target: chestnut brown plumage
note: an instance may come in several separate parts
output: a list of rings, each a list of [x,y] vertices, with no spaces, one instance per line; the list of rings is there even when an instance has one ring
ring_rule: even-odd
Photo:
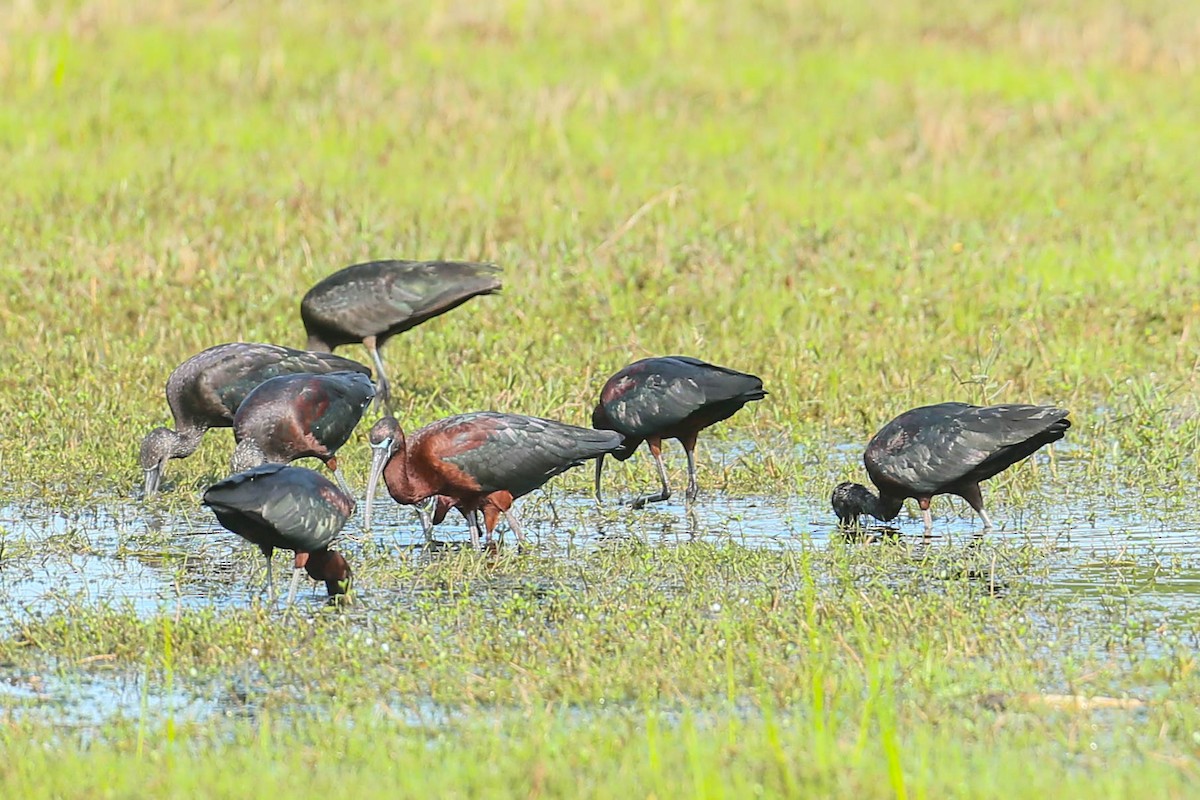
[[[280,376],[263,382],[245,398],[234,417],[234,433],[237,444],[231,458],[231,471],[239,472],[264,463],[287,463],[305,457],[318,458],[332,471],[343,491],[352,495],[338,467],[336,453],[348,440],[375,395],[375,389],[368,376],[354,372],[337,372],[324,375],[302,374]]]
[[[486,508],[509,510],[513,499],[539,488],[556,475],[620,446],[622,437],[614,432],[593,430],[541,418],[487,411],[454,416],[431,423],[406,437],[395,417],[384,417],[373,426],[369,437],[375,452],[368,482],[364,521],[369,527],[375,490],[381,475],[391,496],[400,504],[413,505],[439,495],[450,499],[464,512],[471,530],[472,544],[478,548],[481,540],[476,512]]]

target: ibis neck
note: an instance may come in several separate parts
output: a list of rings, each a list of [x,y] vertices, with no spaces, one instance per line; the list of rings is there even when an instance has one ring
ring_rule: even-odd
[[[198,447],[206,429],[191,427],[182,427],[174,433],[174,441],[172,446],[171,457],[177,459],[186,458],[193,454]]]
[[[399,504],[412,505],[423,501],[437,493],[428,486],[428,482],[413,474],[411,467],[406,439],[403,432],[398,430],[395,435],[396,439],[392,454],[384,469],[384,480],[390,494]]]
[[[890,521],[897,517],[903,507],[903,498],[899,498],[888,495],[878,495],[866,487],[862,487],[864,491],[861,512],[868,514],[882,521]]]

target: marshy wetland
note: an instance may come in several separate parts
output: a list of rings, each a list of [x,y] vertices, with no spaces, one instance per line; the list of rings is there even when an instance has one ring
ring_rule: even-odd
[[[0,11],[0,193],[5,211],[0,250],[0,784],[6,797],[241,797],[273,793],[465,796],[827,796],[894,797],[1191,796],[1200,777],[1200,548],[1197,488],[1200,163],[1200,31],[1186,6],[1067,0],[1026,10],[1010,4],[762,2],[734,11],[705,3],[207,3],[96,2],[15,3]],[[407,426],[486,407],[585,424],[604,378],[636,357],[682,352],[760,375],[771,394],[700,437],[700,497],[690,515],[679,497],[635,512],[614,503],[656,485],[647,456],[606,467],[604,506],[590,501],[591,470],[575,469],[518,503],[533,547],[472,553],[462,519],[452,514],[425,549],[414,512],[380,497],[371,534],[350,520],[341,545],[355,565],[354,603],[335,607],[310,583],[290,611],[261,604],[262,555],[217,525],[198,497],[228,470],[231,433],[213,430],[190,459],[172,462],[161,494],[144,502],[136,456],[142,435],[170,419],[161,388],[172,367],[209,345],[234,340],[305,344],[297,304],[307,287],[345,264],[385,257],[474,259],[502,265],[504,289],[395,338],[384,351],[398,416]],[[871,434],[904,408],[948,400],[1051,403],[1073,411],[1068,437],[983,485],[995,529],[985,536],[965,503],[937,497],[930,540],[912,502],[893,526],[850,537],[836,529],[828,494],[839,480],[864,481],[861,452]],[[362,425],[338,456],[351,487],[362,493],[371,456]],[[673,441],[665,450],[673,485],[684,485],[684,456]]]

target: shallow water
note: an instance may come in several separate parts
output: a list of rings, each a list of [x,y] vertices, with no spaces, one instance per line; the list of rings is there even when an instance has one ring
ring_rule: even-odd
[[[73,602],[129,604],[141,614],[205,607],[242,607],[254,601],[263,579],[260,555],[235,535],[223,531],[203,508],[174,518],[149,513],[130,501],[101,510],[67,511],[30,504],[0,508],[0,624],[12,629],[31,616],[59,613]],[[1187,514],[1146,506],[1138,497],[1098,493],[1070,496],[1068,504],[1046,506],[1042,497],[1031,511],[1020,511],[990,500],[998,529],[981,540],[979,523],[960,500],[935,499],[935,537],[926,541],[916,508],[907,508],[891,529],[869,528],[866,538],[849,546],[901,546],[916,554],[976,542],[986,561],[996,542],[1036,548],[1040,568],[1017,576],[1003,558],[993,558],[989,580],[998,592],[1014,577],[1022,587],[1096,615],[1140,616],[1160,624],[1193,616],[1200,598],[1200,541]],[[705,491],[690,514],[681,497],[637,511],[618,507],[612,496],[599,511],[590,498],[565,496],[553,491],[528,497],[518,504],[527,533],[541,553],[568,559],[631,539],[650,546],[673,546],[695,540],[730,542],[749,548],[792,549],[848,546],[846,536],[836,528],[825,497],[732,497]],[[228,698],[151,690],[138,678],[94,670],[65,677],[16,674],[0,665],[0,709],[13,716],[40,714],[68,725],[95,726],[107,719],[172,716],[179,720],[229,712]],[[416,561],[438,557],[446,548],[426,548],[414,512],[380,497],[375,536],[364,535],[355,519],[346,527],[344,547],[350,555],[373,546]],[[435,532],[435,539],[454,549],[467,544],[464,520],[453,513]],[[357,582],[364,614],[376,603],[397,602],[396,589]],[[323,591],[307,581],[298,603],[315,608],[324,602]],[[289,570],[285,557],[275,556],[277,587],[285,586]],[[1168,644],[1151,640],[1143,652],[1166,652]],[[427,709],[421,715],[445,713]]]

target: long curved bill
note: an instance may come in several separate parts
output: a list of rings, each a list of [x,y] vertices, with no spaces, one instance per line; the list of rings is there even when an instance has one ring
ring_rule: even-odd
[[[161,463],[144,470],[144,498],[148,498],[154,495],[158,490],[161,482],[162,468]]]
[[[376,444],[371,444],[373,451],[372,460],[366,490],[363,523],[364,530],[370,530],[372,523],[372,510],[379,481],[391,454],[392,439],[388,438]]]

